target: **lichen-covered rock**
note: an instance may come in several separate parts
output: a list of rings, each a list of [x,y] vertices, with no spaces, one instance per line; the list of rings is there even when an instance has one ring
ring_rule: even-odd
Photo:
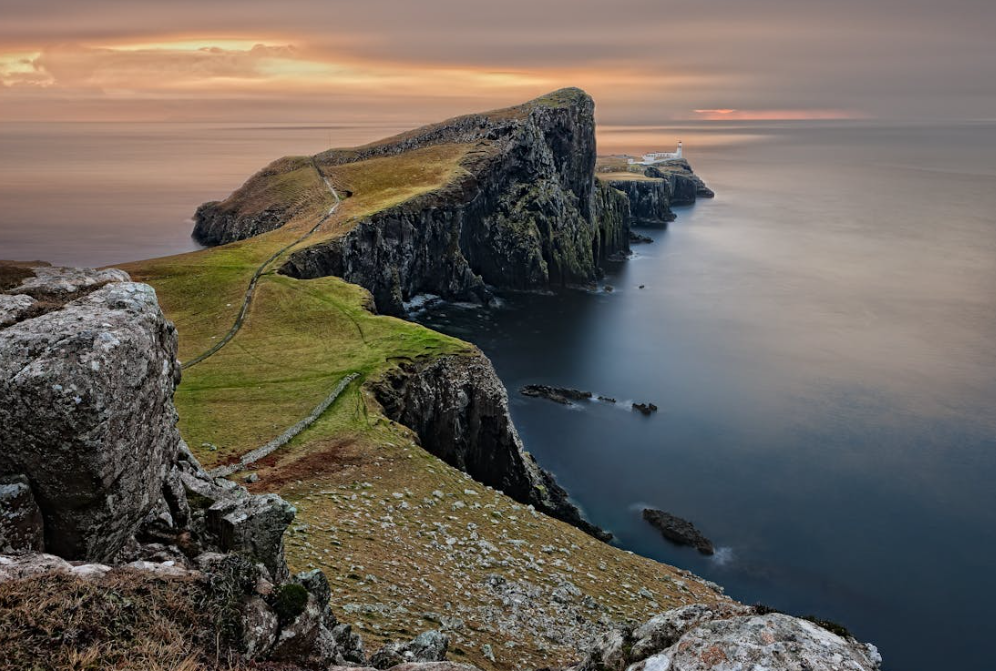
[[[631,633],[633,641],[629,656],[634,659],[641,659],[654,655],[675,644],[684,633],[700,623],[743,615],[753,614],[753,608],[731,603],[721,604],[696,604],[671,610],[654,616]]]
[[[276,494],[258,496],[251,495],[221,499],[207,509],[207,526],[214,534],[221,550],[227,552],[236,551],[262,563],[276,580],[281,581],[287,578],[288,574],[283,557],[283,533],[294,518],[296,509]]]
[[[11,295],[5,294],[0,294],[0,328],[11,325],[23,319],[32,313],[34,307],[37,303],[36,299],[24,294]]]
[[[467,664],[444,661],[442,662],[405,663],[389,667],[389,671],[480,671],[477,667]],[[373,667],[340,666],[332,666],[327,671],[378,671]]]
[[[659,614],[636,629],[623,628],[602,637],[573,671],[725,671],[768,669],[784,671],[878,671],[882,660],[874,646],[839,636],[806,620],[776,613],[760,615],[752,608],[731,603],[715,605],[695,604]]]
[[[484,353],[476,351],[472,353],[428,358],[400,365],[371,388],[389,418],[412,429],[425,449],[479,481],[604,540],[611,538],[607,533],[586,521],[551,475],[539,467],[531,456],[526,453],[509,414],[507,392]]]
[[[130,282],[128,274],[119,269],[101,269],[42,266],[31,267],[32,276],[27,278],[23,282],[7,293],[27,295],[39,299],[49,299],[57,297],[71,297],[84,294],[93,289],[112,283]]]
[[[772,613],[708,622],[690,630],[672,647],[631,667],[631,671],[706,671],[712,669],[746,669],[769,668],[790,671],[873,671],[880,668],[881,658],[874,646],[864,645],[840,637],[808,621],[781,614]]]
[[[21,475],[0,476],[0,553],[13,554],[32,552],[42,552],[44,548],[44,533],[43,518],[31,491],[27,478]]]
[[[45,546],[50,552],[72,559],[108,560],[121,548],[160,497],[161,483],[176,455],[179,443],[172,393],[179,375],[175,327],[162,314],[151,286],[129,282],[122,271],[82,271],[73,269],[35,268],[33,275],[12,291],[34,297],[61,298],[80,296],[65,302],[53,302],[53,310],[0,329],[0,459],[0,474],[24,474],[44,518]]]
[[[284,556],[283,534],[294,518],[296,509],[276,494],[253,495],[239,485],[223,478],[214,478],[204,470],[185,444],[181,443],[176,465],[179,480],[184,491],[182,496],[190,521],[188,525],[177,527],[172,531],[178,535],[190,530],[199,538],[202,548],[223,552],[235,552],[248,559],[264,566],[273,581],[282,582],[290,576]],[[159,530],[163,535],[168,530]]]
[[[411,641],[406,643],[395,642],[387,644],[371,656],[370,663],[374,668],[383,670],[398,666],[405,663],[440,662],[445,661],[449,640],[445,634],[435,630],[424,632]]]
[[[279,630],[279,624],[277,616],[264,600],[258,596],[252,596],[242,607],[242,635],[241,648],[247,657],[251,659],[260,656],[271,648],[276,641]]]

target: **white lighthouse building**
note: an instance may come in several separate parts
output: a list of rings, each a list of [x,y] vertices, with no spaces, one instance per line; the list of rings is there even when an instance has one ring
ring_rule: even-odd
[[[644,154],[641,161],[631,158],[628,160],[629,164],[650,165],[666,161],[680,159],[683,157],[682,150],[682,143],[679,139],[675,152],[655,152]]]

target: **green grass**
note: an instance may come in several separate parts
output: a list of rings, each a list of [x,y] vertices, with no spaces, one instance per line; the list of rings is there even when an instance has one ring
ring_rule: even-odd
[[[368,299],[364,290],[335,278],[300,280],[278,275],[266,275],[261,281],[246,321],[238,336],[217,354],[187,371],[176,396],[181,432],[208,465],[221,463],[261,445],[310,412],[346,373],[359,372],[363,381],[385,372],[400,358],[466,350],[468,345],[403,320],[373,315],[363,307]],[[331,435],[365,435],[373,426],[358,400],[361,383],[353,383],[318,423],[294,442],[299,443]],[[218,446],[218,451],[204,452],[199,446],[206,442]]]

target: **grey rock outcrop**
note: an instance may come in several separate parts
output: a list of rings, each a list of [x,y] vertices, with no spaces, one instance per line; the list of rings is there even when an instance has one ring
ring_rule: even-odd
[[[679,159],[656,166],[651,166],[645,169],[644,174],[649,177],[665,179],[668,183],[671,197],[671,205],[687,205],[696,202],[697,198],[712,198],[715,194],[693,170],[687,160]]]
[[[874,646],[837,635],[809,621],[777,613],[757,614],[753,608],[734,604],[711,606],[696,604],[658,614],[636,629],[622,628],[604,635],[573,671],[700,671],[727,669],[776,669],[788,671],[878,671],[883,661]]]
[[[444,662],[449,644],[449,638],[437,630],[424,632],[411,641],[406,643],[396,642],[387,644],[372,655],[369,661],[370,665],[377,669],[385,670],[409,663]]]
[[[370,387],[389,418],[414,430],[424,448],[479,481],[603,540],[608,540],[611,536],[584,519],[563,488],[526,453],[509,414],[507,393],[489,360],[479,350],[471,353],[428,358],[401,365]]]
[[[235,636],[241,654],[317,668],[364,661],[360,640],[336,620],[329,607],[330,586],[319,571],[299,576],[291,583],[283,549],[283,535],[296,510],[276,494],[256,496],[233,482],[207,474],[179,436],[172,396],[180,375],[176,331],[160,310],[151,286],[131,282],[121,270],[88,270],[17,266],[17,285],[7,284],[4,305],[27,309],[0,329],[0,533],[0,552],[19,556],[0,556],[0,580],[17,580],[47,573],[66,573],[82,579],[98,579],[121,566],[161,577],[184,577],[199,580],[239,614]],[[274,594],[287,589],[306,595],[301,611],[281,619]]]
[[[129,282],[124,272],[37,268],[34,275],[7,293],[43,302],[51,310],[0,329],[0,462],[0,473],[25,475],[44,519],[46,550],[71,559],[106,560],[113,556],[133,533],[159,497],[161,482],[176,456],[179,440],[171,397],[180,371],[176,359],[176,331],[160,310],[151,286]]]

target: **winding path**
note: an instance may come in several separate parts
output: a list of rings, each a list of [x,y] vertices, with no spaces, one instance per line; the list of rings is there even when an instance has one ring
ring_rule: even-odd
[[[203,361],[219,351],[233,339],[243,325],[257,285],[260,278],[271,263],[288,250],[304,241],[318,230],[336,211],[341,203],[340,197],[328,179],[320,169],[312,156],[311,164],[335,200],[335,202],[311,229],[300,237],[276,252],[267,259],[257,268],[248,285],[241,308],[231,328],[220,341],[207,350],[192,359],[181,364],[181,369],[186,370]]]

